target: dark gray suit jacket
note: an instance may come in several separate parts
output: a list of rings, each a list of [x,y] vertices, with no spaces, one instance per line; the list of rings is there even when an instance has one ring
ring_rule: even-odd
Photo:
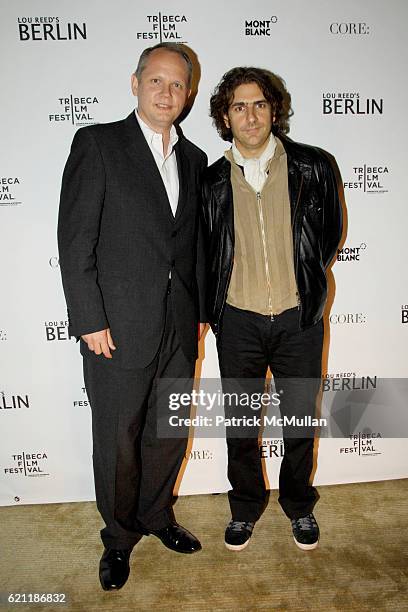
[[[176,216],[173,216],[164,185],[154,159],[133,111],[125,120],[81,128],[74,136],[70,154],[63,174],[58,227],[58,239],[61,273],[68,308],[69,332],[75,337],[110,327],[117,350],[113,352],[113,359],[122,367],[143,367],[149,364],[157,351],[163,330],[169,271],[172,279],[172,306],[177,333],[184,353],[189,360],[197,359],[197,323],[206,320],[204,309],[204,263],[200,224],[200,181],[208,159],[203,152],[181,135],[175,147],[179,177],[180,193]],[[91,353],[81,341],[81,352]]]

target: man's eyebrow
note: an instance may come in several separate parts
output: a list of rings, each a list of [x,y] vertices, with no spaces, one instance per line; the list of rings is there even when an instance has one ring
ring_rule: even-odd
[[[260,99],[255,101],[251,103],[250,101],[250,103],[243,101],[238,101],[231,103],[231,106],[240,106],[248,104],[257,104],[262,102],[266,102],[268,101],[264,98],[265,99]]]

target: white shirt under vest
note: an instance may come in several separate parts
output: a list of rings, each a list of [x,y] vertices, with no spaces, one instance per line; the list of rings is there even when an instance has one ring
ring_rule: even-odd
[[[261,192],[266,180],[269,161],[273,158],[276,146],[276,140],[272,132],[271,133],[266,147],[259,158],[246,158],[242,156],[234,141],[232,145],[232,152],[235,162],[244,169],[244,176],[246,180],[256,192]]]

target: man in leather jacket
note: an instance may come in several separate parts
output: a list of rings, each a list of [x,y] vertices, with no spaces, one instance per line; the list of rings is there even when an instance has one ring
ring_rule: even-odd
[[[342,232],[342,217],[335,176],[327,154],[318,148],[296,143],[286,137],[290,112],[290,97],[281,80],[266,69],[239,67],[226,72],[211,98],[210,113],[221,139],[232,142],[232,147],[206,171],[203,190],[203,204],[208,246],[208,318],[215,334],[224,393],[238,388],[253,393],[263,389],[268,368],[272,371],[276,388],[279,392],[281,416],[303,418],[305,423],[314,416],[316,396],[320,387],[323,334],[322,316],[327,296],[326,271],[336,251]],[[225,544],[229,550],[241,550],[248,544],[255,524],[265,508],[268,497],[264,481],[258,440],[259,428],[227,428],[228,475],[232,488],[229,499],[232,516],[225,533]],[[319,529],[313,513],[318,491],[309,483],[313,465],[314,428],[283,427],[284,452],[279,481],[279,503],[291,522],[295,543],[303,550],[316,548],[319,538]],[[226,416],[252,414],[251,408],[224,405]]]

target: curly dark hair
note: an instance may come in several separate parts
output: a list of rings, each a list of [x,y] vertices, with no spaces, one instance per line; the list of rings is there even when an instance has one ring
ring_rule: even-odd
[[[254,67],[235,67],[224,74],[220,82],[216,87],[210,100],[210,115],[213,119],[213,123],[222,139],[231,142],[233,139],[232,130],[225,125],[224,116],[228,114],[228,110],[233,98],[235,89],[242,84],[256,83],[264,94],[265,98],[270,104],[275,119],[272,126],[272,132],[276,135],[289,133],[289,119],[293,114],[290,95],[283,80],[277,75],[265,69]]]

